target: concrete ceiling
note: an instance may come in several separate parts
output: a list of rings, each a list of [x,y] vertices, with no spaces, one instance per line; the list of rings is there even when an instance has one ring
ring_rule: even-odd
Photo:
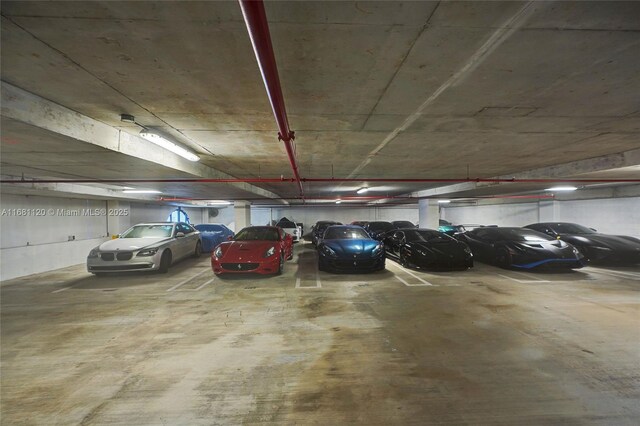
[[[633,150],[640,148],[640,2],[278,2],[265,3],[291,127],[296,133],[297,156],[302,177],[455,178],[513,175],[535,170],[552,178],[587,176],[603,179],[640,178],[637,157],[612,167],[594,162],[589,170],[561,166]],[[3,1],[2,8],[2,71],[3,91],[16,87],[33,96],[16,107],[4,96],[2,130],[2,174],[14,176],[80,178],[115,178],[194,177],[226,175],[243,178],[292,176],[282,142],[277,141],[277,130],[237,2],[21,2]],[[54,103],[69,110],[68,122],[92,120],[134,140],[140,128],[119,121],[120,113],[132,114],[144,125],[161,129],[200,154],[202,167],[196,171],[161,160],[153,161],[109,145],[94,146],[90,136],[77,138],[74,129],[57,130],[44,113]],[[157,185],[168,194],[185,197],[238,198],[296,197],[296,185],[289,183],[244,185]],[[364,184],[305,184],[308,197],[348,195]],[[397,195],[433,189],[437,184],[388,184],[375,185],[374,193]],[[540,190],[548,184],[520,187],[501,185],[498,193]],[[32,118],[25,105],[40,107],[40,116]],[[484,194],[487,189],[470,188],[465,195]]]

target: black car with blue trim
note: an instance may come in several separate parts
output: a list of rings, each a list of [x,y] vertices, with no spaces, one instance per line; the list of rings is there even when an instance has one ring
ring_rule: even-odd
[[[318,246],[318,267],[319,271],[342,272],[371,272],[385,269],[385,250],[382,242],[372,239],[362,227],[350,225],[333,226],[327,228]]]
[[[530,229],[511,227],[484,227],[457,235],[458,239],[467,243],[471,249],[475,258],[481,261],[494,264],[504,268],[525,269],[545,268],[576,269],[586,266],[586,258],[572,245],[539,232]]]

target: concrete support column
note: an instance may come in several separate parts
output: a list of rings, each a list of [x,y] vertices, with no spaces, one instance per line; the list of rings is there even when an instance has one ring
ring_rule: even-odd
[[[106,203],[106,215],[108,236],[110,236],[119,234],[127,230],[131,225],[130,221],[131,209],[130,203],[116,200],[108,200]]]
[[[559,214],[558,213],[559,208],[558,201],[554,200],[540,200],[538,204],[538,216],[539,222],[553,222],[558,221]]]
[[[249,201],[234,201],[235,227],[234,232],[238,232],[243,228],[251,225],[251,207]]]
[[[439,226],[439,206],[436,200],[422,199],[419,202],[419,228],[427,228],[437,230]]]

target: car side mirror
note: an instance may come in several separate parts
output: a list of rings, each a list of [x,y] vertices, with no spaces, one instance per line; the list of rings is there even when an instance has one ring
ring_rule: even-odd
[[[227,241],[232,241],[234,237],[232,236],[228,236],[227,239]]]
[[[175,236],[177,237],[175,238],[180,238],[185,236],[186,235],[182,232],[177,232]]]
[[[597,232],[597,230],[593,228],[588,228],[591,230],[595,232]]]

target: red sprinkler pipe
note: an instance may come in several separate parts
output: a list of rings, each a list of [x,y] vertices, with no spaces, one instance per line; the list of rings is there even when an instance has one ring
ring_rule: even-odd
[[[270,103],[278,126],[279,132],[278,136],[284,143],[293,173],[300,192],[300,196],[304,198],[304,192],[295,156],[295,151],[292,142],[294,138],[294,132],[290,130],[281,86],[272,44],[264,5],[262,0],[238,0],[240,5],[262,76]]]

